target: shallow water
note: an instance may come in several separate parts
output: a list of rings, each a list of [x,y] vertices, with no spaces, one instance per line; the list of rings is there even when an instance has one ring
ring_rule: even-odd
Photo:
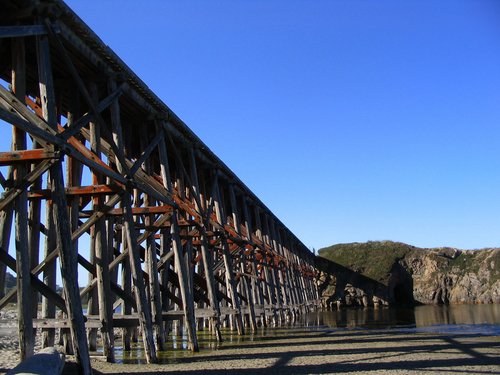
[[[206,331],[199,331],[198,336],[200,351],[206,351],[217,350],[240,345],[250,342],[256,342],[265,340],[269,338],[286,338],[300,330],[390,330],[408,332],[428,332],[448,334],[464,334],[476,336],[485,335],[500,336],[500,305],[455,305],[451,306],[423,306],[403,308],[347,308],[331,311],[322,311],[306,314],[297,323],[274,327],[260,328],[257,333],[238,336],[236,332],[225,329],[223,333],[224,343],[217,343],[214,337]],[[167,350],[158,353],[160,362],[174,362],[179,359],[196,355],[187,350],[187,337],[170,335],[167,344]],[[122,351],[119,346],[115,347],[117,362],[130,363],[145,363],[142,343],[135,343],[131,351]]]
[[[412,307],[371,308],[357,309],[352,308],[330,311],[324,311],[308,314],[304,322],[306,326],[315,327],[326,326],[330,328],[349,329],[390,329],[422,331],[464,333],[471,333],[487,335],[500,335],[500,305],[490,304],[486,305],[431,305]]]
[[[500,325],[500,305],[488,304],[490,305],[453,305],[449,306],[439,305],[435,306],[431,305],[412,307],[371,308],[347,308],[339,310],[329,311],[323,311],[309,314],[304,318],[305,326],[314,325],[318,326],[323,325],[334,328],[362,328],[366,329],[379,328],[416,327],[426,327],[436,325],[468,325],[483,324]]]

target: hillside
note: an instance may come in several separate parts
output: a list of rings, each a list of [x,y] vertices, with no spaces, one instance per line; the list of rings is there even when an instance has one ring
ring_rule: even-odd
[[[408,254],[417,250],[417,248],[400,242],[384,241],[371,241],[364,243],[354,243],[338,244],[318,250],[318,255],[346,267],[384,284],[387,284],[391,269],[394,263]]]
[[[346,267],[371,279],[386,289],[386,302],[396,302],[404,296],[405,301],[410,301],[418,303],[479,303],[500,302],[500,249],[462,250],[444,247],[440,248],[425,249],[398,242],[386,241],[371,241],[366,243],[358,243],[338,244],[319,250],[319,256]],[[341,292],[337,286],[334,298],[343,298],[342,293],[352,294],[352,285],[347,284]],[[365,291],[355,291],[354,294],[366,294],[370,295],[370,290]]]

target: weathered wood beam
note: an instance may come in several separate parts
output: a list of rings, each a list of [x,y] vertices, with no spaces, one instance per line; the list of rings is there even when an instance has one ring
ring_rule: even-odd
[[[55,32],[47,18],[44,22],[47,28],[49,37],[50,37],[53,44],[58,50],[66,65],[83,98],[86,102],[95,120],[99,124],[101,132],[105,135],[108,136],[111,147],[122,167],[126,169],[125,162],[125,157],[122,149],[117,146],[113,140],[111,134],[108,129],[105,122],[96,107],[95,102],[87,90],[85,84],[79,75],[77,70],[73,63],[71,58],[63,44],[61,39]]]
[[[161,314],[162,312],[162,305],[157,264],[158,263],[157,246],[154,235],[149,235],[146,241],[145,258],[146,270],[149,276],[148,284],[153,323],[154,338],[157,350],[163,350],[166,338]],[[152,173],[151,163],[148,159],[153,150],[157,147],[158,143],[164,135],[161,131],[153,141],[148,141],[147,134],[141,134],[140,145],[144,151],[135,164],[142,160],[142,169],[148,174]],[[143,194],[143,205],[147,207],[154,205],[157,202],[147,194]],[[144,214],[143,219],[146,228],[150,228],[154,220],[153,214]],[[134,173],[132,169],[130,173]]]
[[[97,185],[83,186],[69,186],[64,189],[64,194],[67,196],[87,196],[108,195],[117,193],[122,191],[122,189],[115,187],[111,184],[112,185],[105,185],[95,184]],[[50,198],[50,189],[42,189],[38,190],[34,189],[29,191],[28,192],[28,198],[31,199],[46,199]],[[110,211],[114,211],[109,209],[106,213],[111,214]]]
[[[49,299],[58,307],[63,311],[66,312],[66,307],[65,302],[60,295],[53,290],[48,287],[34,275],[32,274],[30,275],[31,285],[35,288],[44,296]],[[0,262],[4,264],[8,267],[15,272],[16,270],[16,260],[12,256],[8,254],[4,248],[0,247]]]
[[[30,257],[28,239],[27,195],[25,190],[16,197],[14,204],[15,223],[16,267],[16,282],[18,294],[18,301],[17,305],[20,358],[23,361],[34,354],[34,343],[32,313],[32,304],[30,284]],[[13,67],[12,72],[12,88],[18,98],[24,98],[26,87],[26,79],[25,48],[24,39],[15,39],[12,44]],[[21,153],[25,152],[27,146],[26,141],[26,133],[14,127],[12,149]],[[23,179],[27,172],[25,165],[16,165],[14,172],[14,180],[18,181]]]
[[[60,252],[61,273],[66,300],[66,308],[69,318],[72,323],[70,328],[72,333],[73,345],[76,360],[80,367],[81,371],[84,375],[90,375],[92,372],[85,332],[81,301],[79,295],[77,275],[77,265],[76,254],[72,252],[70,223],[68,215],[66,197],[60,193],[64,188],[64,182],[62,172],[62,166],[59,161],[50,168],[49,180],[52,191],[52,199],[55,211],[53,216],[57,242]],[[57,118],[49,112],[55,109],[55,96],[52,77],[52,70],[50,58],[50,50],[47,38],[40,35],[37,40],[37,47],[40,88],[40,96],[42,100],[42,108],[47,111],[46,121],[55,132],[57,128]]]
[[[13,187],[5,192],[2,197],[0,201],[0,211],[3,210],[10,204],[31,185],[36,182],[41,175],[50,169],[55,162],[55,160],[45,160],[38,165],[23,177],[20,181],[16,181]]]
[[[144,281],[142,277],[142,272],[136,232],[134,226],[131,197],[130,192],[126,192],[123,196],[122,201],[122,206],[124,210],[124,238],[127,244],[129,257],[130,271],[134,287],[137,311],[140,317],[140,324],[142,331],[146,359],[148,363],[157,363],[156,351],[153,338],[151,311],[147,302]],[[123,149],[123,138],[122,134],[119,104],[115,101],[111,106],[111,120],[113,141],[119,149]],[[117,159],[117,171],[122,172],[128,169],[124,161]],[[108,84],[110,91],[116,90],[116,84],[112,79]]]
[[[66,140],[59,136],[57,130],[53,129],[42,119],[32,112],[22,103],[3,87],[0,84],[0,107],[4,107],[16,111],[18,115],[3,108],[0,108],[0,118],[29,133],[39,142],[45,147],[59,146],[68,155],[80,161],[90,167],[118,182],[124,184],[127,182],[126,178],[117,173],[86,148],[82,143],[73,137]],[[37,109],[37,104],[27,99],[27,104],[36,111]],[[60,126],[62,132],[65,129]],[[24,117],[24,119],[18,116]]]
[[[234,315],[236,322],[236,326],[239,335],[244,335],[244,329],[239,297],[237,292],[234,274],[232,259],[227,239],[223,236],[221,236],[222,250],[222,254],[225,270],[226,286],[231,297],[231,303],[236,312]],[[217,217],[222,225],[224,226],[226,222],[226,217],[219,183],[217,183],[216,192],[216,199],[218,203],[216,206]]]
[[[45,149],[35,149],[31,150],[19,150],[8,152],[0,152],[0,166],[10,165],[16,163],[36,163],[46,159],[59,159],[60,155],[60,152],[49,151]]]
[[[68,139],[74,136],[80,132],[82,128],[88,124],[93,119],[93,115],[91,113],[87,113],[80,118],[69,126],[65,128],[63,132],[59,135],[64,139]],[[122,95],[123,91],[127,84],[123,83],[112,93],[96,105],[96,111],[99,113],[106,109],[115,101]]]
[[[177,270],[179,281],[179,289],[181,293],[181,297],[183,302],[184,314],[187,330],[189,345],[192,351],[199,351],[198,340],[196,334],[196,325],[194,314],[194,305],[192,302],[192,294],[187,281],[187,271],[185,268],[183,249],[181,240],[179,236],[180,232],[179,231],[177,214],[175,211],[171,218],[171,225],[170,232],[172,240],[172,247],[175,257],[175,266]],[[169,192],[173,192],[173,187],[169,171],[169,164],[165,140],[162,138],[159,143],[159,151],[161,170],[164,186]]]
[[[47,35],[47,30],[45,25],[21,25],[17,26],[0,26],[0,38],[20,38],[30,36],[43,35]],[[59,33],[61,29],[56,25],[52,25],[54,32]]]
[[[114,362],[114,340],[112,311],[111,294],[109,272],[109,260],[108,255],[106,226],[103,218],[100,218],[93,227],[96,272],[98,305],[99,318],[102,323],[101,334],[103,345],[103,353],[108,362]],[[100,128],[95,124],[90,122],[91,138],[91,150],[96,156],[100,157]],[[95,196],[93,200],[94,207],[98,207],[102,205],[103,201],[103,196]],[[103,178],[93,173],[93,183],[97,185],[103,183]],[[98,95],[96,86],[93,84],[91,87],[92,100],[96,100]]]

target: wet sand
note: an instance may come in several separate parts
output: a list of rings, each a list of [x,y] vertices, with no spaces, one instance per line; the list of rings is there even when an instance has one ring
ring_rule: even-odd
[[[315,331],[293,328],[288,330],[280,329],[277,334],[261,337],[254,341],[248,339],[238,342],[225,342],[217,349],[203,349],[198,353],[191,353],[185,350],[175,351],[180,355],[176,358],[170,353],[161,359],[164,363],[155,365],[122,363],[109,364],[105,362],[99,357],[92,357],[92,365],[95,374],[152,374],[244,374],[323,374],[327,373],[424,374],[500,374],[500,337],[453,334],[416,333],[390,330],[342,330],[324,329]],[[0,374],[17,365],[18,356],[16,332],[5,328],[0,329]],[[76,374],[76,367],[71,356],[68,356],[64,374]],[[127,362],[127,357],[118,356],[118,360]]]

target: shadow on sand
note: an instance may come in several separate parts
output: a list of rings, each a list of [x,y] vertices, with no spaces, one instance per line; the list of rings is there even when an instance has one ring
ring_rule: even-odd
[[[172,360],[168,363],[157,365],[131,365],[123,364],[105,365],[103,372],[96,369],[94,373],[98,375],[112,373],[126,375],[141,373],[147,375],[164,373],[175,374],[235,374],[310,374],[368,372],[375,373],[386,371],[414,371],[418,373],[437,373],[448,372],[468,374],[493,373],[500,374],[500,341],[496,338],[487,337],[481,338],[464,335],[412,335],[405,333],[389,332],[349,332],[345,334],[330,331],[318,332],[311,334],[294,334],[284,338],[272,338],[233,346],[229,345],[215,352]],[[74,364],[68,363],[63,374],[74,374],[76,369]],[[264,368],[257,365],[259,361],[272,364]],[[230,364],[231,368],[224,369],[222,363]]]

